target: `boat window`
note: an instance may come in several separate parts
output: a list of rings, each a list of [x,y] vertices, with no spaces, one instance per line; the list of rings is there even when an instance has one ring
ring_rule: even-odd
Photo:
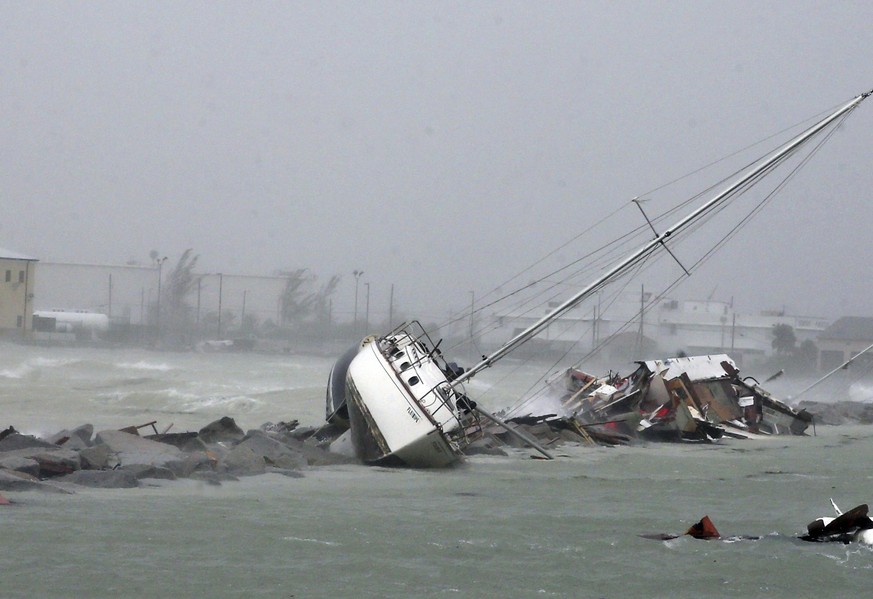
[[[411,385],[415,385],[419,383],[420,382],[418,377],[417,376],[413,376],[408,379],[408,383]]]
[[[406,361],[400,364],[400,371],[402,372],[406,370],[410,367],[410,362]]]

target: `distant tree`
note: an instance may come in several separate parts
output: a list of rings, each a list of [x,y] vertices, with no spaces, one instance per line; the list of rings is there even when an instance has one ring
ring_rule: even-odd
[[[330,303],[331,298],[335,292],[341,279],[340,275],[334,275],[317,291],[314,307],[315,315],[319,322],[324,323],[330,323],[332,317]]]
[[[247,334],[254,334],[259,327],[259,320],[256,315],[252,314],[246,314],[242,319],[240,325],[240,332]]]
[[[296,321],[302,320],[311,314],[317,299],[317,294],[307,289],[315,278],[306,267],[290,271],[280,271],[279,275],[287,280],[279,299],[279,311],[281,325],[286,326]]]
[[[775,352],[780,355],[789,355],[793,353],[795,349],[797,339],[793,329],[790,325],[784,324],[778,324],[773,326],[772,333],[772,338],[771,345]]]
[[[164,340],[178,345],[191,342],[190,338],[193,328],[191,309],[188,305],[186,300],[198,283],[199,277],[193,271],[196,266],[199,256],[193,254],[193,250],[189,248],[182,255],[175,266],[167,275],[162,294],[162,334]]]
[[[189,248],[182,255],[175,266],[166,277],[165,291],[164,293],[167,305],[170,310],[177,310],[186,306],[186,299],[196,286],[199,279],[199,277],[193,273],[200,255],[192,255],[193,250]]]

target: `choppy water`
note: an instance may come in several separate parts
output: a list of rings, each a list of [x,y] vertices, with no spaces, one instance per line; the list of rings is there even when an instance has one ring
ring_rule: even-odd
[[[829,515],[829,496],[846,508],[873,499],[873,428],[819,428],[815,437],[726,442],[718,446],[568,447],[552,462],[532,460],[527,452],[506,458],[474,457],[461,467],[445,471],[416,471],[344,466],[310,470],[300,480],[267,475],[215,487],[184,480],[131,490],[82,490],[71,496],[28,493],[9,494],[18,504],[0,508],[0,597],[756,597],[865,596],[873,571],[873,551],[862,547],[803,543],[794,539],[815,516]],[[49,432],[91,421],[98,429],[158,420],[158,427],[174,423],[174,430],[193,430],[218,417],[231,414],[245,428],[296,417],[304,424],[321,423],[323,386],[332,360],[319,357],[156,353],[152,352],[32,348],[0,344],[0,424],[31,432]],[[640,533],[681,531],[707,513],[723,534],[762,535],[761,540],[730,543],[683,538],[667,542],[642,539]]]

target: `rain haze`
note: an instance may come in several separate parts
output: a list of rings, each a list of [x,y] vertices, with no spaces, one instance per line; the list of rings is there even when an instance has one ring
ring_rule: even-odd
[[[28,3],[1,3],[0,100],[3,104],[0,245],[50,262],[147,263],[153,250],[174,259],[192,247],[203,271],[266,274],[282,269],[308,268],[322,279],[342,274],[337,311],[350,313],[355,270],[363,270],[376,306],[386,305],[391,284],[404,314],[439,318],[499,284],[639,195],[873,88],[873,4],[866,2],[704,2],[684,3],[542,2]],[[783,307],[794,314],[870,315],[870,262],[864,249],[872,222],[870,150],[873,107],[863,105],[768,208],[681,289],[684,297],[716,297],[750,311]],[[642,223],[639,212],[624,212],[629,228]]]

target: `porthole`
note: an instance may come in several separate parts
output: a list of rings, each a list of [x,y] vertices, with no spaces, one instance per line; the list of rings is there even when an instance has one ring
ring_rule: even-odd
[[[418,377],[417,376],[413,376],[408,379],[409,386],[410,385],[415,385],[419,383],[420,381]]]

